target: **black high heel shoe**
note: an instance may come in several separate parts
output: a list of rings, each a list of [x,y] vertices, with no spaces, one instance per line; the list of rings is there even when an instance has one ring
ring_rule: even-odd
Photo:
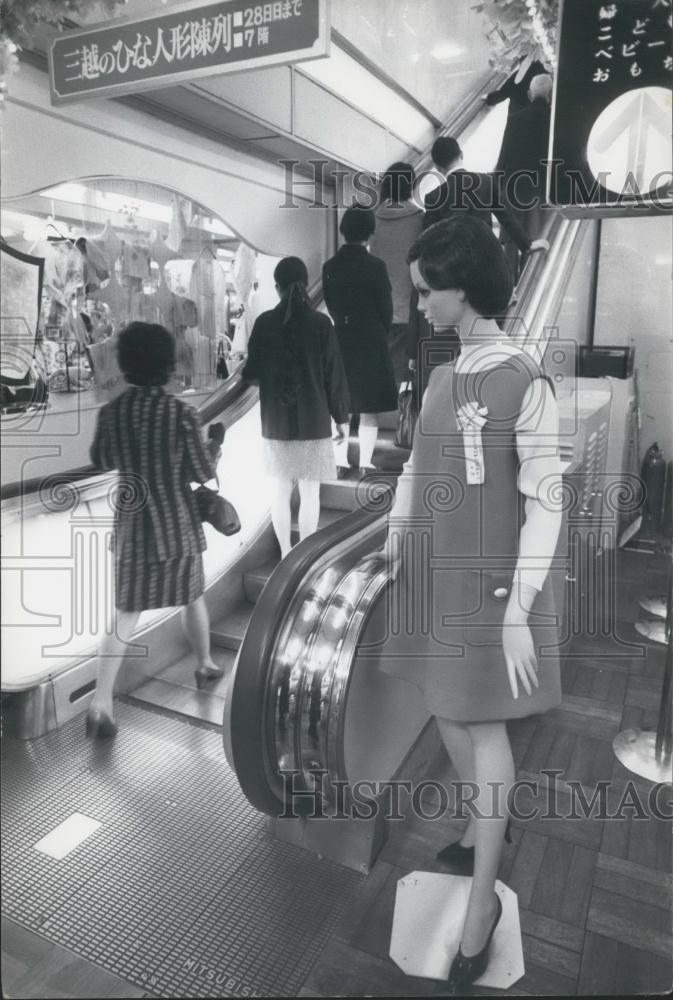
[[[458,842],[449,845],[438,852],[435,859],[444,864],[458,868],[466,874],[472,874],[474,867],[475,850],[474,846],[468,847],[463,846]],[[504,835],[504,839],[506,843],[511,843],[511,820],[508,820]]]
[[[217,668],[197,668],[195,671],[195,678],[197,689],[202,690],[206,688],[208,682],[222,678],[225,675],[223,669]]]
[[[118,726],[112,718],[100,710],[90,710],[86,715],[85,731],[86,737],[92,737],[95,739],[106,739],[113,738],[118,733]]]
[[[476,955],[467,957],[463,955],[460,946],[452,964],[447,981],[448,985],[446,995],[461,995],[466,987],[473,983],[483,975],[487,968],[489,947],[494,933],[502,915],[502,904],[500,898],[496,893],[496,914],[484,946]]]

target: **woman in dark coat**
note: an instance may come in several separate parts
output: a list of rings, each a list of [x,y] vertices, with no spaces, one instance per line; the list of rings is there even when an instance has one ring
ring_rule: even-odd
[[[323,290],[326,304],[336,328],[350,393],[352,412],[360,415],[359,439],[360,449],[359,467],[363,471],[373,468],[371,461],[378,433],[378,413],[397,409],[397,394],[392,359],[389,347],[389,334],[393,316],[392,290],[385,263],[368,252],[366,243],[375,230],[375,217],[373,211],[354,206],[345,212],[339,228],[345,240],[335,256],[323,265]],[[348,467],[348,435],[337,449],[337,461],[341,477]]]
[[[175,340],[168,330],[159,325],[134,321],[119,334],[118,363],[129,385],[122,394],[101,409],[91,451],[92,464],[103,470],[117,469],[120,475],[114,539],[115,583],[115,614],[101,642],[98,663],[97,685],[87,717],[86,735],[111,738],[118,730],[113,718],[113,685],[142,610],[182,606],[184,628],[197,656],[196,682],[200,688],[205,681],[223,676],[211,658],[208,614],[203,595],[204,583],[202,553],[207,544],[190,482],[204,483],[215,477],[219,446],[202,442],[198,418],[195,410],[163,389],[175,367]]]
[[[334,478],[335,463],[330,416],[334,419],[342,437],[347,437],[349,404],[347,383],[336,337],[329,318],[311,307],[308,301],[308,274],[304,262],[295,256],[280,260],[273,274],[281,300],[275,309],[264,312],[256,319],[248,345],[248,359],[242,371],[243,378],[259,385],[266,469],[272,481],[271,504],[272,520],[283,558],[291,549],[291,498],[294,481],[298,483],[300,499],[299,530],[301,540],[316,530],[319,517],[320,482]]]
[[[489,93],[485,99],[488,106],[493,106],[509,99],[507,123],[505,129],[501,151],[496,166],[496,172],[505,169],[502,160],[503,150],[509,143],[508,132],[511,126],[513,117],[520,111],[528,107],[529,101],[528,93],[531,82],[535,76],[549,72],[540,61],[529,56],[523,59],[515,70],[499,89]]]

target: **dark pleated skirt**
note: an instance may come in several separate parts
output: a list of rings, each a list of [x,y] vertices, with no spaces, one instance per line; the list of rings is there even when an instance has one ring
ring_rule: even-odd
[[[141,562],[126,546],[120,557],[115,560],[116,607],[120,610],[135,611],[184,606],[193,602],[203,593],[205,586],[202,553],[160,562]]]

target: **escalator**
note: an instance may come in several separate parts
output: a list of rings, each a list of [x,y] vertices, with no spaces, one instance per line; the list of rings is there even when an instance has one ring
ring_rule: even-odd
[[[340,783],[350,787],[359,780],[383,782],[401,774],[401,766],[419,740],[429,717],[421,696],[407,672],[406,660],[414,645],[414,637],[404,633],[405,615],[398,586],[391,586],[388,571],[378,552],[385,539],[393,488],[389,477],[363,480],[352,490],[348,513],[329,524],[293,549],[259,595],[238,655],[227,698],[224,732],[226,754],[250,803],[271,816],[279,816],[287,806],[288,775],[293,775],[293,787],[319,793],[327,803]],[[567,482],[574,475],[584,482],[588,471],[582,468],[585,448],[577,422],[586,418],[574,387],[575,367],[556,344],[546,353],[576,266],[585,267],[582,247],[596,237],[595,221],[569,221],[556,216],[549,227],[550,251],[528,259],[509,311],[506,330],[515,342],[542,361],[557,387],[561,422],[561,455]],[[560,558],[553,582],[562,606],[566,580],[566,561]],[[579,489],[580,514],[591,514]],[[422,613],[419,594],[406,599],[418,603],[417,612]]]
[[[73,623],[73,636],[44,645],[44,632],[24,626],[55,624],[67,614],[65,599],[61,608],[49,586],[50,573],[38,579],[25,555],[55,551],[49,569],[73,569],[75,532],[86,534],[81,581],[74,583],[73,603],[83,611],[96,584],[92,567],[106,558],[109,512],[104,508],[116,476],[97,474],[89,467],[3,486],[2,507],[6,534],[4,568],[21,573],[16,591],[38,595],[28,606],[41,610],[26,613],[26,602],[16,609],[16,619],[24,631],[12,633],[3,673],[3,698],[7,731],[29,737],[59,726],[86,708],[95,686],[95,613],[90,611],[88,642],[83,641],[84,622]],[[209,546],[204,555],[206,574],[206,600],[210,614],[213,657],[226,671],[231,671],[258,597],[280,560],[270,523],[257,414],[253,411],[257,390],[245,389],[235,374],[197,407],[203,425],[221,419],[228,428],[219,473],[223,491],[239,510],[243,524],[242,534],[227,540],[205,526]],[[216,725],[221,725],[227,677],[203,691],[196,690],[193,668],[176,612],[144,614],[136,640],[142,644],[143,655],[127,657],[118,682],[118,692],[137,701]],[[322,486],[320,529],[360,515],[362,485],[335,482]],[[373,462],[395,478],[407,454],[393,446],[394,414],[382,426]],[[483,115],[483,101],[477,94],[463,101],[444,129],[458,135]],[[310,290],[314,306],[320,303],[320,288]],[[429,152],[418,165],[421,169],[429,164]],[[73,510],[79,519],[79,527],[73,528]]]

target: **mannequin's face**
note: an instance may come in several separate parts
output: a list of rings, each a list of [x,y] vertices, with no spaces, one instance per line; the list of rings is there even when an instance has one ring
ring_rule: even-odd
[[[417,261],[413,261],[410,266],[411,279],[418,292],[419,297],[418,306],[419,311],[425,316],[426,320],[438,330],[458,327],[465,312],[466,302],[465,293],[460,289],[451,289],[437,290],[430,288],[421,273]]]

